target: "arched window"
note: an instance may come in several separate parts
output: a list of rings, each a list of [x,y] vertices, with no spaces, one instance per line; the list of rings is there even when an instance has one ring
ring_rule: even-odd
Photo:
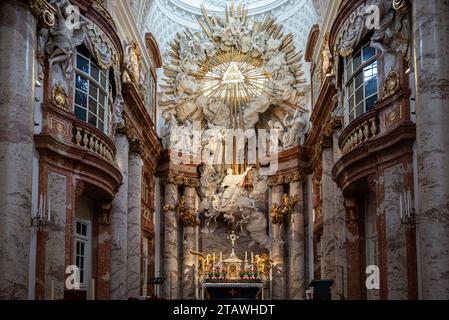
[[[366,43],[357,50],[354,51],[353,55],[345,58],[344,61],[344,81],[347,110],[347,114],[346,123],[349,123],[358,117],[373,109],[378,97],[377,62],[376,49],[372,48],[369,43]]]
[[[88,51],[84,46],[80,46],[76,55],[75,95],[74,100],[74,111],[77,118],[94,126],[106,134],[108,134],[109,124],[109,106],[112,105],[111,96],[111,86],[109,82],[109,70],[102,70],[96,63]]]

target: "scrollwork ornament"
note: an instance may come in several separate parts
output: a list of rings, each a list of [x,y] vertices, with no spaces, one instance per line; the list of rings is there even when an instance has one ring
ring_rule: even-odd
[[[387,76],[386,80],[385,80],[383,88],[384,92],[383,98],[385,99],[390,97],[394,95],[394,94],[398,92],[400,85],[400,77],[398,72],[396,71],[391,71]]]
[[[57,106],[65,110],[68,110],[68,98],[64,88],[60,84],[56,84],[53,88],[52,93],[52,97],[53,101],[56,105]]]
[[[30,5],[31,11],[39,20],[42,26],[46,28],[50,28],[54,26],[56,21],[55,14],[56,14],[56,10],[45,0],[30,0]]]
[[[393,0],[393,9],[397,11],[404,14],[408,12],[410,9],[410,1],[408,0]]]
[[[282,224],[284,220],[284,216],[285,216],[290,213],[294,206],[299,202],[299,198],[297,195],[293,196],[286,194],[284,194],[282,200],[283,200],[281,205],[279,205],[273,204],[271,209],[270,212],[270,217],[272,224]]]

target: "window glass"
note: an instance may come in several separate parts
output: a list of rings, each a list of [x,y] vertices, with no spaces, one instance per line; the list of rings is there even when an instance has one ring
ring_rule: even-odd
[[[345,58],[344,63],[345,66],[343,79],[345,79],[345,91],[346,103],[348,110],[348,116],[347,120],[352,121],[366,112],[372,110],[375,106],[378,96],[377,94],[378,90],[377,69],[376,50],[367,44],[360,49],[355,51],[353,55]]]
[[[110,98],[111,87],[108,82],[109,71],[100,69],[90,55],[85,47],[81,46],[77,48],[76,63],[75,89],[74,108],[75,116],[79,119],[86,122],[107,134],[108,128],[105,124],[109,122],[109,107],[111,104]]]
[[[80,55],[77,55],[77,65],[78,69],[88,74],[89,72],[89,60],[85,58]]]

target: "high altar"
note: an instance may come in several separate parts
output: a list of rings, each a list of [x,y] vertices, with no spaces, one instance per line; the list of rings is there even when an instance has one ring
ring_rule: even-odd
[[[231,252],[228,258],[224,257],[221,250],[217,258],[215,253],[205,255],[199,254],[200,263],[199,278],[201,285],[201,295],[202,299],[208,298],[211,299],[236,299],[234,298],[263,299],[266,295],[265,291],[270,278],[270,271],[271,265],[268,254],[256,255],[251,251],[250,256],[246,251],[244,260],[240,259],[235,252],[235,242],[239,237],[233,232],[228,237],[231,243]]]
[[[226,8],[226,16],[210,16],[203,7],[203,18],[198,20],[204,30],[197,32],[186,30],[173,41],[164,70],[165,80],[161,104],[165,109],[163,116],[165,123],[161,133],[165,150],[160,171],[165,197],[164,215],[162,219],[164,236],[163,252],[164,276],[167,280],[164,289],[164,295],[173,298],[231,298],[275,298],[298,295],[301,289],[287,284],[287,279],[296,276],[299,263],[295,262],[303,244],[303,223],[299,217],[299,208],[302,202],[302,173],[297,170],[300,160],[299,155],[309,124],[303,100],[301,54],[295,48],[291,34],[284,35],[274,18],[268,17],[263,21],[253,21],[244,6]],[[285,249],[290,246],[288,258]]]

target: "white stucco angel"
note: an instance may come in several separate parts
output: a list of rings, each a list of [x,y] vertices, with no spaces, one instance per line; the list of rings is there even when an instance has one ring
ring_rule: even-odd
[[[308,132],[310,128],[310,124],[309,119],[305,118],[305,113],[300,110],[301,109],[296,109],[292,117],[288,113],[284,119],[284,124],[288,131],[284,134],[283,139],[283,145],[284,149],[286,149],[298,145],[303,145],[305,140],[305,136]]]
[[[125,54],[124,61],[126,68],[130,74],[132,74],[134,81],[139,85],[141,76],[140,63],[139,58],[137,52],[137,44],[135,43],[130,43],[125,46]]]
[[[269,120],[268,122],[268,126],[270,130],[269,137],[270,145],[269,149],[270,153],[275,153],[283,149],[282,143],[283,145],[284,128],[282,124],[278,121]]]
[[[86,35],[82,29],[88,22],[83,21],[78,24],[69,23],[70,9],[71,3],[67,0],[52,1],[56,10],[56,22],[53,28],[50,29],[49,34],[48,41],[46,44],[46,52],[48,56],[50,70],[54,64],[60,64],[64,76],[68,78],[72,75],[73,67],[72,59],[73,53],[73,49],[83,43]]]
[[[169,112],[164,112],[162,115],[163,120],[164,118],[164,123],[161,129],[161,138],[164,150],[165,149],[169,149],[171,146],[171,134],[172,130],[177,128],[177,122],[173,114]],[[175,136],[178,134],[176,133],[173,135]]]
[[[113,103],[112,108],[113,109],[111,122],[112,124],[112,128],[111,132],[112,136],[115,136],[116,130],[124,126],[125,122],[123,117],[124,105],[124,100],[121,94],[117,96],[116,96]]]

